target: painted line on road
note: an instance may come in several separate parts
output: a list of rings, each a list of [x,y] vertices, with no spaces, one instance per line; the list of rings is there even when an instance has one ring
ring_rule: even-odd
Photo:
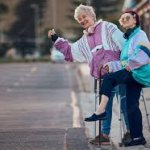
[[[20,85],[19,82],[15,82],[14,85],[15,86],[19,86]]]
[[[73,109],[73,127],[81,127],[80,120],[80,110],[77,104],[77,99],[75,95],[75,93],[73,90],[71,93],[71,98],[72,102],[71,100],[71,105]]]
[[[31,69],[31,73],[32,73],[37,71],[37,67],[32,67]]]
[[[24,82],[25,80],[24,76],[23,78],[22,76],[20,79],[21,82]]]
[[[36,72],[37,71],[37,67],[32,67],[29,73],[25,73],[27,74],[24,76],[29,77],[30,77],[32,73]]]
[[[24,76],[29,77],[32,75],[29,73],[28,73]]]
[[[11,88],[7,88],[6,91],[8,92],[12,92],[12,89]]]

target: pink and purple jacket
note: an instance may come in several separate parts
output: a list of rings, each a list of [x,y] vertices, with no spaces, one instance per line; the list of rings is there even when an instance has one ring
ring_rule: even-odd
[[[125,39],[123,38],[123,34],[117,27],[117,26],[112,23],[100,20],[99,21],[89,28],[88,31],[84,31],[83,35],[79,40],[74,43],[70,43],[66,40],[64,38],[60,38],[60,37],[55,41],[54,45],[58,51],[59,50],[65,56],[65,60],[67,61],[76,62],[88,62],[90,68],[90,72],[93,77],[98,78],[99,78],[99,75],[100,67],[109,62],[113,63],[113,61],[115,61],[119,60],[120,54],[120,50],[122,49]],[[107,72],[103,68],[101,74],[103,75]]]

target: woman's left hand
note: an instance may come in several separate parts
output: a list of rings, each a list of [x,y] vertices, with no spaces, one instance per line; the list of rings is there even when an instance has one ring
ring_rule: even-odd
[[[109,72],[109,66],[106,64],[103,65],[103,70],[104,68],[107,72],[108,74]]]

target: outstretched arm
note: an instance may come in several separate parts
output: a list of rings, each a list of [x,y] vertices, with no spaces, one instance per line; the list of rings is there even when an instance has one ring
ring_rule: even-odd
[[[55,33],[54,29],[50,30],[48,32],[48,37],[51,38],[51,39],[54,43],[54,45],[58,51],[59,50],[65,57],[65,60],[68,61],[72,62],[74,61],[81,62],[85,62],[85,58],[81,52],[79,50],[78,45],[78,41],[74,43],[69,43],[67,39],[66,41],[64,38],[57,37],[59,36]]]
[[[64,57],[65,55],[65,60],[67,61],[71,61],[72,63],[73,59],[71,51],[71,48],[68,42],[69,41],[61,40],[60,39],[57,34],[56,34],[54,29],[51,30],[49,30],[48,33],[48,37],[51,38],[51,39],[54,43],[54,45],[58,51],[59,50],[62,54],[63,52]]]

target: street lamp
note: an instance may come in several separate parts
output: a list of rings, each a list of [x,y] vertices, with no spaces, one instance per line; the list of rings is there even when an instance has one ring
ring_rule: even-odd
[[[34,20],[35,34],[35,43],[36,51],[39,51],[40,50],[39,39],[40,41],[39,35],[40,23],[39,10],[39,6],[36,4],[32,4],[31,7],[32,8],[34,9]]]

